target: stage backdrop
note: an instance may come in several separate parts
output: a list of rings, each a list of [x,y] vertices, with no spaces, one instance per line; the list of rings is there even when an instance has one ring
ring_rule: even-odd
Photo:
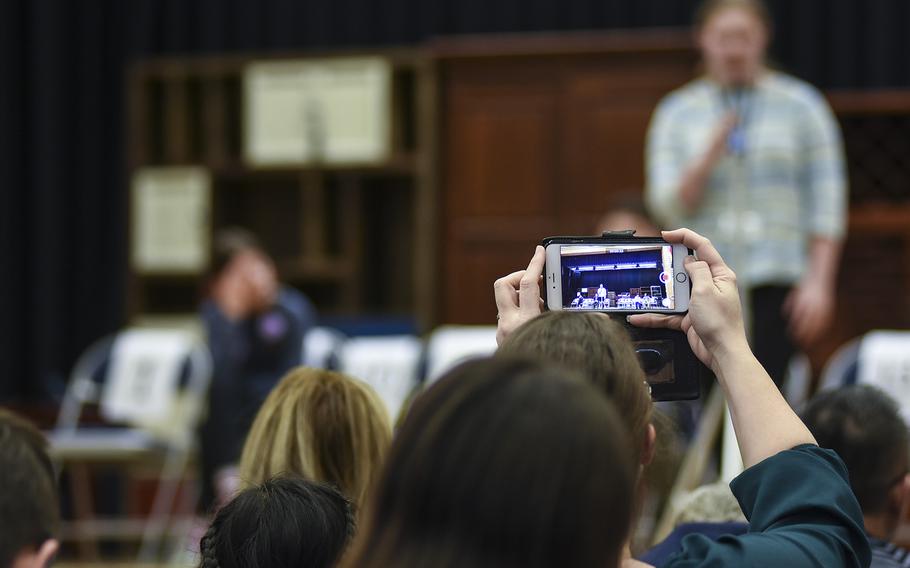
[[[0,401],[47,396],[48,385],[68,372],[75,356],[94,339],[123,325],[126,260],[126,205],[124,99],[125,71],[131,59],[161,55],[293,51],[314,47],[361,47],[415,44],[435,37],[462,34],[683,26],[689,23],[694,2],[657,0],[388,0],[337,0],[329,2],[290,0],[92,0],[78,3],[54,0],[6,0],[0,4],[0,59],[4,82],[0,95],[0,122],[3,132],[0,150],[0,267]],[[910,67],[904,63],[910,50],[910,5],[904,0],[799,0],[770,1],[777,25],[774,54],[779,65],[825,88],[910,86]]]

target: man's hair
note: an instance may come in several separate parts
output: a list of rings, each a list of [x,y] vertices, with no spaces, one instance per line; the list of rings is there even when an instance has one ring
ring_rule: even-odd
[[[586,379],[614,403],[632,436],[632,450],[636,458],[640,458],[648,425],[652,422],[653,406],[643,371],[628,333],[622,326],[609,317],[599,313],[580,314],[563,311],[551,311],[529,321],[513,332],[503,343],[497,353],[501,355],[517,355],[536,358],[563,366]]]
[[[821,393],[811,400],[803,413],[803,419],[821,447],[835,450],[844,461],[848,471],[851,485],[864,513],[873,514],[882,512],[887,504],[889,490],[908,471],[908,432],[906,424],[901,417],[897,403],[883,391],[868,385],[856,385]]]
[[[303,566],[315,568],[328,568],[335,565],[354,533],[354,519],[349,502],[339,491],[328,485],[293,477],[278,477],[242,491],[230,502],[219,510],[200,543],[200,568],[254,568]]]
[[[711,18],[711,17],[723,10],[732,8],[745,10],[753,14],[763,25],[769,33],[773,30],[773,22],[767,7],[762,0],[704,0],[698,7],[695,12],[694,21],[695,28],[701,30]]]
[[[510,566],[535,567],[617,566],[631,521],[635,464],[630,455],[627,433],[611,403],[582,379],[567,371],[531,360],[499,357],[468,362],[448,373],[416,399],[395,440],[347,565],[356,567],[409,568],[432,566],[437,568]]]
[[[263,251],[261,243],[254,233],[244,228],[233,226],[218,230],[212,238],[212,253],[209,272],[210,276],[216,276],[222,272],[237,254],[250,250]]]
[[[59,511],[54,470],[47,452],[47,442],[43,435],[30,423],[8,411],[0,409],[0,568],[8,567],[21,552],[28,550],[38,550],[42,544],[56,534],[59,521]]]
[[[359,508],[363,503],[368,489],[379,475],[382,462],[391,443],[391,428],[386,409],[374,390],[367,384],[341,373],[313,368],[299,367],[290,371],[269,394],[256,416],[243,448],[240,464],[240,474],[242,483],[256,485],[273,476],[288,473],[335,485]]]

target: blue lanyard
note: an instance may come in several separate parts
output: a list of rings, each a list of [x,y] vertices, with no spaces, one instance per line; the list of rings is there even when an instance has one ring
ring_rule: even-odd
[[[751,114],[753,98],[753,92],[745,88],[737,88],[733,90],[725,90],[722,92],[723,104],[726,110],[731,110],[737,115],[737,120],[735,124],[728,135],[727,144],[728,152],[732,155],[738,157],[743,157],[746,152],[746,127]]]

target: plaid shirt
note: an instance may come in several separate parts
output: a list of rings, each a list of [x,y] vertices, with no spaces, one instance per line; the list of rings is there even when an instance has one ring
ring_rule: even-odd
[[[770,284],[792,285],[802,277],[807,264],[808,245],[813,235],[840,239],[845,231],[847,188],[842,142],[838,124],[822,95],[809,84],[778,72],[767,72],[754,88],[732,94],[707,79],[697,79],[663,98],[652,118],[647,141],[647,177],[646,198],[651,213],[666,227],[686,226],[709,237],[747,286]],[[678,196],[680,180],[686,168],[705,153],[716,126],[728,110],[734,110],[741,119],[728,140],[728,151],[715,166],[708,179],[700,204],[692,214],[685,213]]]

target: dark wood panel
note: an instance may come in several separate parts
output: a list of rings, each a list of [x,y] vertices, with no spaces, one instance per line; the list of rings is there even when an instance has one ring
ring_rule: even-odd
[[[686,41],[649,43],[650,31],[631,41],[618,42],[609,34],[577,36],[562,42],[552,38],[513,38],[475,44],[455,42],[439,49],[443,103],[441,120],[444,223],[440,254],[444,260],[441,288],[442,322],[491,324],[493,315],[492,283],[497,277],[525,266],[536,244],[545,235],[591,233],[597,218],[605,212],[611,194],[643,185],[643,146],[650,115],[659,98],[691,77],[695,58]]]

